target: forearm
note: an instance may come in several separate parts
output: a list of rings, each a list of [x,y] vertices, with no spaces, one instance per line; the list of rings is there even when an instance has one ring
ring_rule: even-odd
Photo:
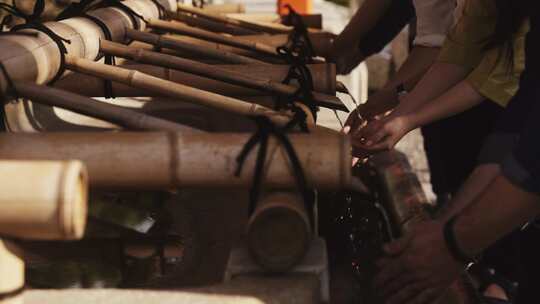
[[[436,58],[440,48],[415,47],[410,54],[405,62],[393,78],[380,90],[371,95],[367,102],[360,106],[362,115],[368,118],[391,110],[398,105],[398,98],[396,89],[398,85],[403,84],[406,90],[411,90],[430,67]]]
[[[455,223],[454,228],[455,237],[460,248],[469,256],[476,256],[496,241],[505,235],[521,225],[532,219],[540,213],[540,197],[534,194],[524,191],[508,181],[503,175],[499,175],[485,190],[474,203],[471,204],[460,213]]]
[[[422,77],[434,63],[441,48],[433,47],[414,46],[406,60],[401,67],[391,79],[383,88],[389,90],[394,90],[398,85],[403,84],[408,91],[412,91]]]
[[[366,0],[363,4],[357,11],[351,20],[340,34],[336,38],[334,41],[334,50],[347,50],[357,46],[364,36],[376,25],[380,18],[386,11],[392,0]]]
[[[422,107],[416,109],[409,114],[413,127],[420,127],[438,120],[455,115],[473,107],[481,103],[486,99],[466,81],[462,81],[452,88],[437,98],[430,102],[425,102]]]
[[[459,213],[470,204],[490,185],[500,172],[500,165],[494,163],[490,164],[484,164],[477,166],[453,198],[445,205],[442,208],[435,217],[443,222],[446,222],[455,215]]]
[[[438,97],[460,82],[469,74],[470,70],[461,66],[440,62],[435,62],[424,75],[412,91],[403,98],[400,104],[395,111],[395,115],[399,115],[408,114],[416,110],[428,102]]]

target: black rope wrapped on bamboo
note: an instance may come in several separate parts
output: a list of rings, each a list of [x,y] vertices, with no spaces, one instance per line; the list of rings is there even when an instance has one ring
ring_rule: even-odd
[[[158,14],[160,19],[166,18],[167,16],[167,12],[168,12],[166,8],[158,1],[160,0],[151,0],[158,9]]]
[[[203,9],[206,4],[206,1],[204,0],[192,0],[192,4],[193,6],[198,8]]]
[[[112,35],[106,24],[98,18],[86,13],[91,9],[108,6],[116,7],[120,9],[129,16],[135,29],[140,29],[140,25],[136,18],[138,18],[144,22],[146,22],[142,16],[133,11],[133,10],[117,0],[105,0],[101,1],[91,0],[83,0],[79,2],[74,2],[68,6],[65,10],[60,13],[57,20],[61,20],[73,17],[83,17],[89,19],[99,26],[107,40],[112,40]],[[111,98],[115,98],[112,83],[110,80],[103,79],[104,87],[104,97],[108,99]],[[100,54],[100,56],[104,56],[104,63],[108,65],[116,65],[116,61],[114,56],[107,54]],[[150,0],[157,6],[160,18],[166,14],[166,10],[163,5],[158,2],[158,0]]]
[[[25,19],[25,24],[17,25],[11,28],[10,32],[16,33],[15,32],[25,29],[33,29],[43,33],[46,35],[57,44],[60,54],[60,67],[56,74],[48,84],[52,84],[60,78],[65,71],[65,57],[67,50],[64,43],[71,43],[70,40],[61,37],[44,25],[40,20],[41,14],[43,13],[45,6],[44,0],[36,0],[33,11],[31,15],[27,15],[18,8],[15,3],[11,5],[0,3],[0,8],[15,16]]]
[[[268,147],[269,137],[274,136],[277,140],[284,148],[291,163],[295,177],[297,186],[305,205],[312,226],[314,225],[313,220],[313,200],[310,200],[312,192],[307,186],[306,177],[294,148],[288,138],[285,132],[289,131],[297,125],[305,125],[306,116],[303,111],[297,111],[289,123],[281,128],[277,126],[265,116],[257,116],[253,118],[257,126],[257,130],[251,138],[246,143],[237,158],[237,168],[235,172],[235,176],[240,176],[244,162],[251,151],[259,144],[256,161],[253,182],[250,189],[248,213],[252,215],[260,195],[262,182]]]
[[[286,97],[280,97],[276,98],[276,110],[286,108],[298,113],[299,110],[294,103],[300,101],[309,108],[316,122],[318,107],[312,96],[313,86],[313,78],[307,64],[313,62],[314,53],[306,27],[301,18],[290,5],[285,5],[289,10],[288,18],[294,26],[293,30],[289,36],[288,42],[284,45],[277,47],[277,51],[281,58],[290,65],[290,69],[283,82],[285,84],[290,84],[291,81],[296,80],[299,87],[297,91],[294,95]]]
[[[99,8],[110,7],[115,7],[123,11],[130,19],[132,23],[134,28],[140,30],[141,28],[140,20],[146,23],[146,21],[143,16],[134,11],[129,7],[124,4],[119,0],[82,0],[79,2],[73,2],[63,11],[58,15],[57,20],[66,19],[72,17],[83,16],[87,11],[92,10]],[[160,7],[163,8],[163,6],[155,4],[158,6],[158,10],[161,10]]]
[[[86,18],[94,22],[100,28],[104,35],[107,40],[112,40],[112,34],[107,26],[103,21],[96,17],[91,15],[87,14],[88,9],[93,0],[84,0],[77,3],[73,3],[60,13],[56,20],[61,20],[78,16]],[[112,82],[109,80],[103,79],[104,93],[104,97],[107,99],[111,98],[115,98]],[[104,56],[104,63],[108,65],[116,65],[115,57],[113,55],[105,54],[100,53],[96,59],[96,60]]]
[[[293,29],[289,35],[288,44],[290,49],[295,53],[303,54],[308,59],[308,63],[312,63],[312,58],[315,57],[315,54],[313,46],[311,42],[307,28],[301,16],[288,4],[284,6],[289,10],[289,13],[286,17],[287,23],[292,25]]]

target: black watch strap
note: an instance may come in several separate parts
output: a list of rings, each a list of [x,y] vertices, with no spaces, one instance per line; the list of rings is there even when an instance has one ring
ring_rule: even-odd
[[[455,221],[458,217],[454,216],[444,225],[443,229],[443,233],[446,244],[449,251],[453,258],[462,263],[466,265],[474,262],[474,258],[469,257],[466,253],[464,253],[457,243],[454,232],[453,228]]]

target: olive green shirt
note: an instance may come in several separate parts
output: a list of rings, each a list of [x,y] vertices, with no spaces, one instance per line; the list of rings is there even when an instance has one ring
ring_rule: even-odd
[[[506,51],[504,47],[486,50],[486,46],[495,30],[497,18],[497,11],[494,0],[466,0],[463,6],[462,14],[457,23],[449,33],[439,55],[438,61],[455,64],[471,69],[473,71],[468,75],[467,80],[480,94],[502,106],[506,106],[518,89],[520,76],[525,66],[525,37],[529,27],[528,20],[523,24],[513,40],[513,65],[506,55]]]

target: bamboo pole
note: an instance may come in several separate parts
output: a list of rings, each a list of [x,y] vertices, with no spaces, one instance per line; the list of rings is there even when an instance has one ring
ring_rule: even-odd
[[[132,130],[159,131],[189,131],[196,132],[198,130],[169,121],[134,111],[123,107],[101,102],[72,93],[46,86],[42,86],[30,83],[16,82],[15,87],[19,95],[38,103],[63,108],[81,114],[104,120]]]
[[[88,190],[86,169],[80,161],[9,161],[1,160],[0,165],[0,172],[3,179],[0,185],[0,234],[20,238],[50,240],[56,239],[69,240],[82,238],[86,222],[87,204],[87,194]],[[34,150],[39,150],[36,145]]]
[[[150,19],[147,24],[150,28],[167,31],[183,35],[194,37],[199,39],[206,40],[231,46],[256,52],[265,55],[277,57],[278,55],[276,48],[265,44],[244,40],[240,38],[230,37],[218,34],[189,26],[180,22],[165,21],[157,19]]]
[[[322,32],[311,32],[308,34],[311,44],[316,55],[323,57],[327,57],[332,47],[333,42],[336,36],[332,33],[320,31]],[[284,34],[268,35],[262,35],[248,35],[242,36],[242,39],[253,41],[257,41],[269,45],[278,47],[287,43],[289,39],[289,35]],[[247,54],[245,51],[243,52],[236,52],[239,54]]]
[[[264,62],[244,56],[216,49],[207,48],[200,46],[173,39],[159,35],[130,29],[126,29],[126,36],[131,39],[138,41],[143,42],[162,48],[166,48],[196,55],[219,60],[225,63],[240,64],[257,63],[264,64]]]
[[[250,218],[247,227],[247,246],[254,260],[264,269],[270,272],[286,272],[292,268],[305,256],[312,238],[311,223],[307,213],[301,196],[293,192],[277,191],[265,194],[259,201],[253,214]]]
[[[1,271],[0,276],[0,304],[23,304],[23,294],[22,294],[25,283],[23,253],[21,249],[16,246],[13,242],[0,239],[0,267]]]
[[[121,67],[142,72],[150,75],[182,84],[188,85],[199,89],[216,93],[228,96],[234,96],[238,98],[245,99],[249,96],[260,96],[261,91],[217,81],[172,69],[149,65],[139,64],[126,64]],[[102,80],[100,78],[79,73],[71,73],[54,84],[55,87],[86,96],[95,97],[103,97],[105,93]],[[220,68],[228,70],[233,70],[237,73],[248,74],[254,77],[261,78],[268,78],[275,82],[279,82],[284,79],[288,71],[288,67],[283,65],[250,65],[215,65]],[[335,70],[333,65],[317,65],[308,65],[312,75],[314,87],[317,92],[324,92],[328,94],[335,94],[334,86],[335,82],[334,74]],[[121,84],[113,82],[113,89],[115,96],[123,97],[144,96],[163,96],[159,92],[155,93],[146,91]],[[82,83],[86,84],[83,86],[79,85]]]
[[[218,14],[244,14],[245,12],[245,8],[244,4],[240,3],[224,3],[222,4],[209,4],[205,5],[203,9],[208,12]]]
[[[266,79],[251,77],[246,77],[245,74],[234,72],[236,71],[222,69],[218,67],[194,61],[173,56],[145,50],[132,48],[109,41],[101,40],[101,51],[108,54],[121,57],[143,63],[151,64],[175,69],[216,80],[224,81],[232,84],[239,85],[269,93],[285,96],[292,96],[296,94],[298,87],[281,83]],[[314,100],[318,105],[334,109],[345,110],[347,109],[337,97],[316,92],[312,92]]]
[[[196,16],[184,13],[178,13],[170,16],[174,16],[173,19],[184,23],[191,26],[203,29],[214,32],[223,33],[233,35],[249,35],[259,33],[254,31],[241,27],[225,23],[218,22],[208,19],[203,18]]]
[[[70,56],[66,56],[66,64],[69,69],[79,72],[126,84],[130,86],[161,93],[167,96],[193,102],[220,109],[225,111],[242,115],[253,116],[257,116],[262,115],[267,117],[275,123],[281,126],[285,125],[292,119],[291,114],[279,113],[266,107],[251,103],[246,102],[238,99],[204,91],[180,84],[155,77],[133,70],[129,70],[118,67],[106,65],[80,58]]]
[[[286,33],[290,32],[292,28],[287,26],[280,25],[271,26],[267,26],[260,24],[242,20],[236,19],[221,15],[209,12],[199,8],[191,6],[186,5],[179,3],[178,6],[178,11],[195,15],[212,21],[252,30],[258,32],[268,33],[273,34]],[[177,20],[179,14],[170,13],[168,16],[176,20]]]
[[[236,159],[245,144],[252,135],[243,133],[199,133],[193,134],[189,133],[117,132],[86,132],[83,137],[80,132],[66,133],[54,132],[37,134],[0,134],[0,159],[54,160],[75,159],[81,160],[87,166],[90,186],[98,188],[119,189],[168,189],[180,187],[248,187],[252,184],[257,152],[252,150],[245,160],[242,173],[235,178]],[[289,138],[295,150],[306,177],[308,186],[323,189],[340,189],[349,185],[351,177],[350,162],[350,142],[346,136],[339,134],[322,134],[315,136],[308,134],[290,134]],[[272,137],[269,141],[263,181],[264,186],[270,188],[295,188],[296,182],[289,160],[282,145]]]

